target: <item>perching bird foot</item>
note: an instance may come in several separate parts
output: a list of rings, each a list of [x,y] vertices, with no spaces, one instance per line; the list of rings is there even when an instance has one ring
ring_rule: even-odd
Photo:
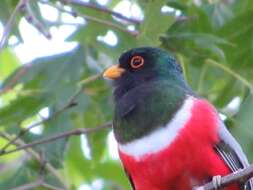
[[[219,175],[215,176],[213,176],[212,181],[212,182],[214,186],[215,190],[219,190],[221,186],[221,176]]]

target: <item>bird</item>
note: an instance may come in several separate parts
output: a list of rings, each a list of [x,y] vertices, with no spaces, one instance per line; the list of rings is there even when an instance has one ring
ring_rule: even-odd
[[[131,184],[133,190],[191,190],[213,180],[216,189],[220,189],[220,177],[247,167],[249,163],[240,145],[227,129],[220,117],[218,112],[213,105],[193,91],[184,78],[182,68],[172,53],[167,50],[154,47],[136,47],[125,52],[118,58],[118,64],[113,65],[106,69],[103,74],[104,78],[111,79],[113,84],[114,117],[113,120],[113,132],[118,145],[118,151],[122,164]],[[224,188],[227,190],[253,190],[251,181],[235,183]]]

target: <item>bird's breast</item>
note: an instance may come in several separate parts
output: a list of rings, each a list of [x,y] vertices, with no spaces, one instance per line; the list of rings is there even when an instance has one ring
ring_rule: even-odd
[[[217,114],[211,105],[207,101],[198,99],[189,96],[184,102],[171,121],[165,126],[160,128],[146,136],[125,144],[119,144],[119,151],[120,157],[126,169],[133,179],[136,186],[142,187],[136,190],[143,190],[143,186],[149,189],[170,190],[170,189],[185,190],[190,190],[192,186],[201,183],[217,172],[224,174],[229,171],[212,147],[219,141],[217,132],[218,128],[218,118]],[[178,181],[178,187],[173,188],[172,184]]]
[[[184,128],[191,117],[192,113],[192,109],[194,101],[194,98],[190,97],[188,97],[185,101],[181,107],[166,126],[162,126],[158,127],[155,131],[153,131],[145,136],[128,143],[124,144],[119,144],[119,147],[120,151],[124,153],[132,156],[137,160],[141,159],[142,158],[146,155],[148,155],[153,154],[162,150],[170,146],[170,145],[177,137],[182,129]]]

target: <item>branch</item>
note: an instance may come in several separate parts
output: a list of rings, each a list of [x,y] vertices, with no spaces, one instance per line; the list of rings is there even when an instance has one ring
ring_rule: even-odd
[[[231,184],[240,182],[244,182],[253,177],[253,165],[251,165],[248,167],[243,169],[228,175],[221,177],[221,184],[220,188],[223,188]],[[202,186],[193,189],[196,190],[215,190],[214,184],[211,182],[209,182]]]
[[[22,130],[17,134],[17,136],[10,140],[0,151],[0,155],[4,153],[8,147],[12,144],[18,139],[24,135],[33,128],[51,120],[54,118],[58,117],[60,114],[73,107],[77,105],[75,101],[75,100],[80,94],[84,89],[85,85],[100,78],[101,76],[101,74],[97,74],[89,77],[78,83],[81,85],[80,89],[72,96],[71,96],[66,104],[62,108],[55,112],[49,117],[33,124]]]
[[[28,0],[20,0],[12,13],[4,28],[3,34],[0,42],[0,53],[1,51],[5,45],[5,43],[6,43],[13,26],[15,22],[16,17],[18,12],[24,7]]]
[[[83,14],[77,12],[72,10],[68,10],[61,6],[62,5],[55,4],[48,2],[41,1],[41,3],[43,3],[51,6],[59,10],[59,11],[67,13],[74,17],[78,17],[77,16],[81,17],[85,20],[108,26],[115,29],[123,32],[126,33],[130,34],[130,35],[135,37],[140,34],[139,33],[138,31],[132,31],[125,28],[112,22],[105,20],[100,19],[98,18]]]
[[[139,32],[137,31],[132,31],[122,27],[118,25],[108,21],[99,19],[95,17],[92,17],[87,15],[81,14],[77,14],[87,20],[101,24],[105,25],[110,27],[121,31],[129,34],[133,36],[134,37],[138,36],[139,34]]]
[[[43,182],[43,179],[39,179],[35,181],[34,182],[23,185],[12,189],[10,190],[26,190],[35,189],[37,187],[41,186]]]
[[[52,37],[49,31],[44,25],[42,22],[37,19],[33,11],[29,2],[29,0],[28,0],[23,9],[22,9],[25,14],[25,18],[27,21],[29,23],[35,27],[40,33],[44,35],[44,37],[48,39],[49,41]]]
[[[207,59],[205,62],[208,64],[212,65],[221,69],[229,74],[239,81],[243,84],[249,88],[250,92],[253,92],[253,88],[251,83],[245,78],[238,73],[237,73],[224,65],[217,62],[211,59]]]
[[[49,184],[45,183],[43,179],[39,179],[35,181],[21,186],[11,189],[12,190],[32,190],[37,188],[38,187],[45,187],[46,189],[57,190],[63,190],[62,188],[56,187]]]
[[[118,18],[126,21],[129,22],[136,24],[140,24],[141,22],[141,20],[133,19],[135,18],[130,18],[125,16],[120,13],[116,12],[106,8],[106,7],[101,6],[94,3],[85,2],[80,0],[61,0],[65,3],[67,3],[80,6],[86,7],[100,11],[106,13],[110,14]]]
[[[24,65],[16,74],[11,81],[7,84],[6,85],[4,88],[0,89],[0,96],[5,93],[11,90],[12,90],[13,86],[14,87],[21,77],[25,75],[29,69],[30,69],[31,65],[32,64],[28,63]]]
[[[98,74],[96,74],[89,77],[79,82],[78,85],[80,85],[80,89],[71,97],[69,101],[71,101],[75,99],[81,94],[84,89],[86,85],[92,82],[97,80],[102,77],[102,74],[100,73]]]
[[[46,162],[45,165],[45,169],[47,169],[52,175],[56,177],[59,181],[63,185],[64,189],[65,190],[69,189],[65,179],[62,178],[60,174],[50,163]],[[25,151],[34,157],[37,161],[41,163],[41,158],[40,154],[39,154],[35,151],[32,149],[26,149]],[[11,138],[9,134],[5,132],[0,132],[0,136],[1,136],[7,140],[10,140]],[[20,139],[19,139],[15,142],[12,143],[17,146],[22,146],[27,145]]]
[[[42,183],[41,186],[47,188],[45,189],[58,190],[64,190],[64,189],[57,187],[54,186],[46,183]]]
[[[40,144],[44,144],[49,143],[53,141],[55,141],[59,139],[66,138],[70,136],[76,135],[87,134],[92,133],[98,131],[102,129],[108,128],[112,126],[112,123],[110,122],[108,122],[104,124],[96,127],[94,128],[82,128],[76,129],[69,131],[57,134],[48,138],[43,139],[35,141],[31,143],[20,146],[15,149],[7,151],[2,151],[0,152],[0,156],[8,154],[22,150],[27,149]],[[1,135],[1,131],[0,133]]]
[[[40,125],[53,119],[54,118],[55,118],[68,109],[71,108],[76,105],[74,102],[70,102],[61,109],[55,112],[49,117],[33,124],[24,129],[20,130],[20,132],[3,147],[0,151],[0,155],[5,152],[6,149],[18,139],[24,135],[33,128]]]

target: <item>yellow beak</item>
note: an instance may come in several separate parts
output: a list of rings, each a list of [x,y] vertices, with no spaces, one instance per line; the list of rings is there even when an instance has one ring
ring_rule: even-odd
[[[110,67],[104,71],[103,76],[104,78],[113,79],[113,80],[118,78],[122,76],[121,75],[125,72],[125,69],[119,67],[118,63],[117,65],[114,65]]]

